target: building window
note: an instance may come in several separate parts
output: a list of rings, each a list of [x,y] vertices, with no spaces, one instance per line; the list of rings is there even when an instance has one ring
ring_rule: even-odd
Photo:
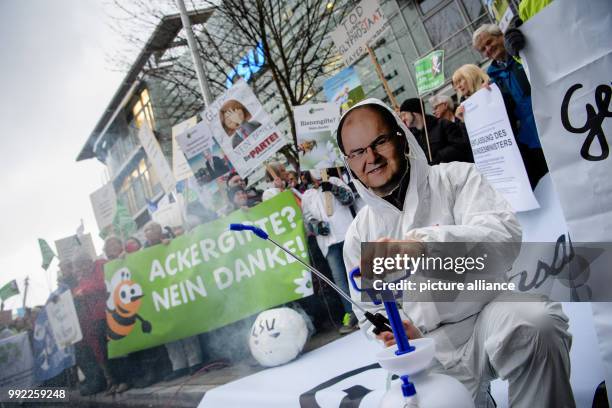
[[[148,90],[146,88],[141,91],[133,105],[131,112],[133,118],[134,126],[139,129],[146,120],[151,129],[154,129],[154,117]]]
[[[112,174],[115,174],[140,144],[140,143],[136,134],[132,129],[128,129],[127,133],[118,135],[109,149],[109,154],[106,163],[110,168]]]
[[[400,87],[393,91],[393,95],[396,96],[397,96],[405,91],[405,90],[404,86],[400,86]]]
[[[145,158],[142,158],[130,174],[126,176],[119,190],[118,196],[119,200],[126,204],[131,214],[134,215],[146,205],[147,201],[151,199],[161,192],[161,187],[154,172],[153,172]]]
[[[446,0],[416,0],[417,5],[418,4],[419,8],[423,14],[426,14],[434,9],[440,4]]]
[[[466,23],[456,3],[453,2],[448,4],[437,12],[424,20],[424,25],[433,45],[434,50],[441,48],[446,51],[447,55],[456,50],[470,44],[470,36],[465,29]]]

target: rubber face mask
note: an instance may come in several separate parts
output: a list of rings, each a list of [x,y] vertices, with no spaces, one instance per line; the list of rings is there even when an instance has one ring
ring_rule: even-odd
[[[392,114],[388,111],[384,116],[374,109],[364,108],[354,112],[342,125],[343,146],[346,154],[344,162],[351,175],[356,178],[366,187],[379,197],[385,197],[397,190],[409,173],[408,144],[404,133],[396,123]]]

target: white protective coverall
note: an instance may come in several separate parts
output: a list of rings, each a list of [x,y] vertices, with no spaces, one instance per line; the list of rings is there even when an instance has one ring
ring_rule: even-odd
[[[427,336],[435,339],[437,364],[431,369],[453,376],[462,382],[472,394],[477,406],[489,406],[492,402],[487,393],[490,380],[498,377],[509,381],[509,403],[511,407],[571,407],[575,406],[569,381],[570,373],[569,351],[572,337],[568,332],[568,321],[559,304],[534,297],[534,302],[408,302],[405,298],[402,305],[403,313]],[[490,186],[473,164],[457,162],[430,166],[414,137],[395,114],[397,123],[408,137],[410,172],[409,184],[401,211],[363,185],[357,178],[353,177],[357,191],[367,204],[356,216],[345,237],[344,257],[347,273],[360,265],[361,242],[371,242],[384,237],[401,240],[410,239],[426,242],[508,242],[495,256],[510,268],[519,251],[521,238],[521,228],[508,202]],[[372,338],[371,325],[358,310],[354,310],[359,319],[361,329]],[[378,99],[366,99],[345,113],[365,104],[378,104],[388,108]],[[384,312],[384,308],[362,302],[365,309],[374,312]],[[361,295],[351,288],[351,297],[360,303]],[[507,270],[499,270],[500,277],[504,277]]]

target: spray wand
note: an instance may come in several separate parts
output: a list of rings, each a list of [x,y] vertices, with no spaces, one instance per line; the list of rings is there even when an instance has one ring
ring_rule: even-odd
[[[313,273],[325,282],[341,296],[349,302],[362,313],[367,320],[375,327],[374,332],[377,334],[386,331],[392,332],[392,328],[389,325],[389,320],[383,315],[379,313],[373,314],[367,311],[358,303],[353,300],[350,296],[345,293],[332,281],[319,271],[311,266],[287,249],[275,241],[262,229],[256,226],[237,223],[232,223],[230,226],[230,230],[235,231],[250,231],[260,238],[269,241],[277,247],[296,260],[302,265]]]

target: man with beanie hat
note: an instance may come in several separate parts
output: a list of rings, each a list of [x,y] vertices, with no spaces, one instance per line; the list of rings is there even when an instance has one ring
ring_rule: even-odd
[[[426,114],[424,115],[422,110],[420,100],[416,98],[411,98],[404,101],[400,108],[400,118],[412,132],[432,165],[456,161],[473,162],[473,158],[470,144],[468,139],[457,124],[444,119],[439,119],[431,115]],[[426,135],[425,128],[428,130]]]

